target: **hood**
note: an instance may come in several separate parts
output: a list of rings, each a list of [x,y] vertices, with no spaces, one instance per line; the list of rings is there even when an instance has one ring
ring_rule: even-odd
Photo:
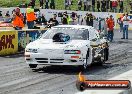
[[[65,43],[61,43],[53,42],[52,39],[39,39],[35,41],[30,43],[26,46],[26,48],[30,48],[39,49],[37,48],[44,49],[75,49],[88,45],[90,42],[87,40],[70,40],[69,42]]]

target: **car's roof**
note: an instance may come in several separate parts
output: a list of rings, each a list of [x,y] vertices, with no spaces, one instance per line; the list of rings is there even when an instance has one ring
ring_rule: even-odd
[[[82,29],[87,29],[94,28],[92,26],[80,25],[59,25],[57,26],[52,27],[55,28],[53,27],[58,28],[71,28],[80,29],[84,28]]]

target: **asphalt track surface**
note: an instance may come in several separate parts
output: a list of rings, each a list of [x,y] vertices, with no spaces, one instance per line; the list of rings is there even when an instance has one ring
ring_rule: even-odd
[[[76,67],[71,67],[57,66],[46,66],[48,67],[42,66],[38,66],[38,68],[34,70],[31,70],[26,63],[25,63],[23,54],[18,54],[16,55],[0,57],[0,94],[74,94],[79,91],[75,88],[75,83],[77,79],[77,74],[81,71]],[[118,75],[132,69],[132,31],[129,31],[129,39],[127,40],[121,40],[122,33],[115,31],[114,37],[114,41],[111,43],[110,44],[110,52],[109,61],[108,61],[102,66],[94,66],[88,67],[87,71],[84,72],[84,73],[88,79],[99,80],[108,79]]]

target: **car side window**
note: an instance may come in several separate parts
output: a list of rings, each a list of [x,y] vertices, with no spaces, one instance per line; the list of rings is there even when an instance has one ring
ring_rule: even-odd
[[[92,27],[89,29],[90,37],[91,42],[92,41],[96,41],[100,39],[99,32],[95,29]]]
[[[89,33],[88,29],[85,29],[82,34],[83,39],[85,40],[89,40]]]

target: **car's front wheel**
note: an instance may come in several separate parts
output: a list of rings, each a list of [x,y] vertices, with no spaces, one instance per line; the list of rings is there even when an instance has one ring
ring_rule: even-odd
[[[103,51],[102,59],[103,58],[102,60],[101,58],[98,64],[100,65],[103,65],[103,62],[104,64],[106,60],[107,62],[109,55],[109,48],[105,48]]]
[[[37,66],[37,64],[29,64],[29,67],[32,68],[36,68]]]

